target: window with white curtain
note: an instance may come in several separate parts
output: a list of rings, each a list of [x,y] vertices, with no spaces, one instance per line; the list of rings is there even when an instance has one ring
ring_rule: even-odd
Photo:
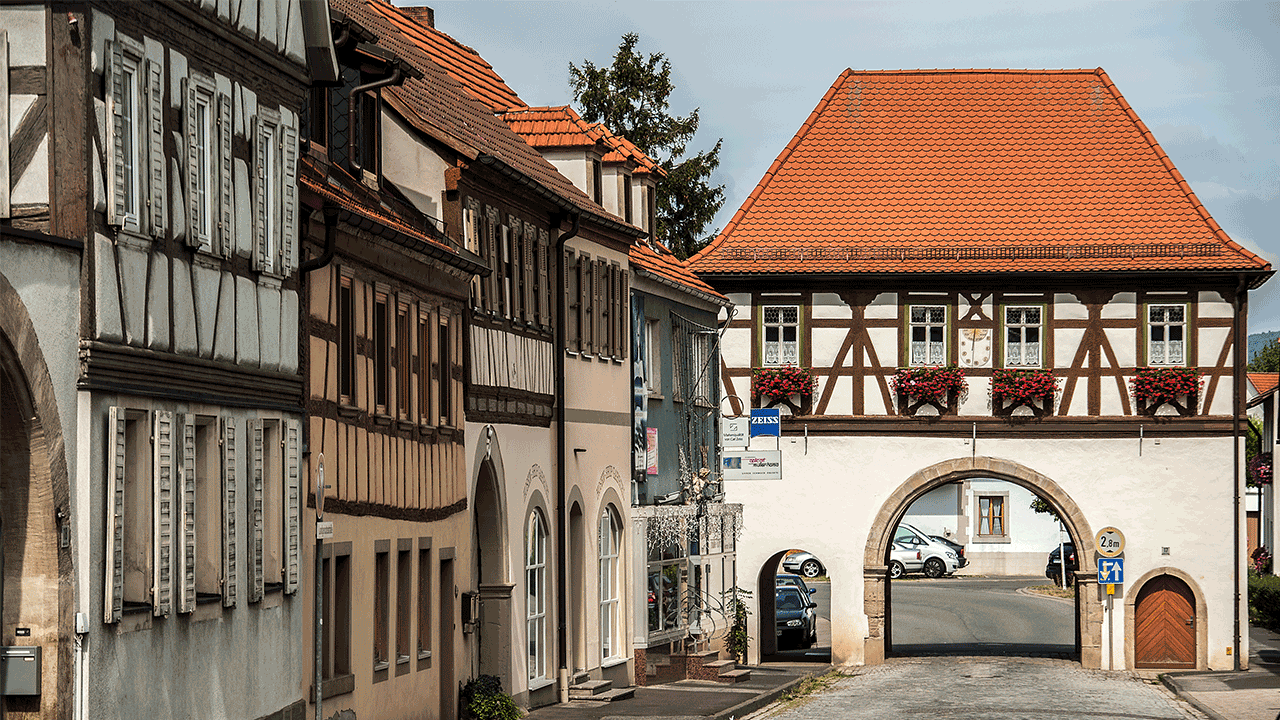
[[[616,515],[610,507],[606,507],[601,514],[599,529],[599,579],[601,659],[609,659],[621,655],[619,631],[619,564],[621,529]]]
[[[1022,367],[1039,368],[1041,363],[1042,308],[1038,306],[1011,306],[1005,308],[1006,345],[1004,362],[1006,367]]]
[[[1186,306],[1180,305],[1148,305],[1148,365],[1177,366],[1185,366],[1185,350]]]
[[[946,364],[946,306],[926,306],[916,305],[910,307],[910,366],[921,366],[942,365]]]
[[[528,678],[532,680],[547,679],[546,594],[546,543],[547,537],[546,524],[540,511],[536,509],[530,514],[527,526],[525,548],[527,639],[527,655]]]
[[[799,346],[799,305],[765,306],[761,309],[763,314],[762,326],[763,338],[763,365],[770,366],[797,365],[800,359]]]

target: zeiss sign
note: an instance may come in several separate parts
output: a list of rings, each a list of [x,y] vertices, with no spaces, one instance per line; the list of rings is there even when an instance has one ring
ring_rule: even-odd
[[[751,409],[750,432],[750,437],[765,436],[780,437],[780,411],[776,408],[771,409]]]

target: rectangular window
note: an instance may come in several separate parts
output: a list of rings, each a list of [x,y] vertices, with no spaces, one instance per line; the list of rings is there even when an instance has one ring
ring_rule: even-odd
[[[685,549],[679,542],[671,542],[666,545],[649,551],[647,572],[648,622],[647,626],[650,633],[663,632],[681,627],[681,609],[680,604],[681,586],[685,579],[683,576],[686,570]]]
[[[534,680],[547,678],[547,617],[546,548],[547,534],[541,513],[536,510],[529,517],[526,534],[525,550],[527,657],[528,679]]]
[[[1004,508],[1004,496],[979,496],[979,521],[978,536],[983,537],[1002,537],[1006,535]]]
[[[663,353],[661,341],[660,320],[646,318],[644,338],[645,348],[644,363],[645,381],[648,392],[652,394],[661,394],[662,389],[661,376],[661,369]]]
[[[453,385],[452,370],[454,358],[453,344],[451,340],[451,327],[448,316],[442,313],[438,330],[439,376],[439,424],[446,426],[452,426],[453,415],[452,410]]]
[[[622,186],[624,213],[623,219],[628,223],[633,223],[633,217],[632,179],[630,175],[623,174]]]
[[[334,677],[352,674],[351,657],[351,625],[352,587],[350,545],[348,544],[344,553],[335,553],[332,598],[333,607],[332,623],[326,623],[325,628],[331,627],[333,649],[333,661],[332,665]]]
[[[298,146],[296,115],[259,105],[257,129],[253,134],[255,159],[254,246],[254,268],[258,271],[281,276],[288,276],[296,260],[297,216],[297,186],[296,182]]]
[[[431,595],[430,591],[431,551],[429,547],[418,549],[418,567],[417,590],[418,595],[417,636],[417,651],[419,660],[430,657],[431,651],[430,618],[430,611]]]
[[[283,440],[280,420],[263,421],[263,490],[262,501],[263,523],[263,567],[264,591],[269,592],[283,589],[285,565],[284,550]]]
[[[602,205],[603,201],[603,186],[601,161],[593,159],[591,162],[592,178],[592,194],[594,202],[598,205]]]
[[[386,669],[390,665],[389,644],[389,612],[390,554],[388,550],[375,553],[375,582],[373,602],[374,606],[373,661],[375,671]]]
[[[107,96],[111,102],[109,107],[111,166],[113,176],[108,187],[110,194],[110,222],[128,231],[138,232],[142,230],[142,215],[147,174],[145,169],[147,140],[149,136],[144,89],[148,86],[144,79],[144,49],[141,44],[121,36],[116,41],[108,43],[110,65],[107,70]]]
[[[224,550],[223,539],[223,485],[219,453],[220,427],[215,417],[197,417],[195,427],[195,445],[196,455],[194,463],[196,495],[195,520],[196,553],[195,564],[195,590],[197,604],[221,600]]]
[[[1182,366],[1186,364],[1185,348],[1186,322],[1186,305],[1148,305],[1148,365],[1157,366]]]
[[[362,93],[355,98],[354,108],[356,115],[354,119],[352,164],[376,179],[378,170],[379,98],[376,91]]]
[[[411,417],[411,405],[412,401],[411,386],[411,355],[409,321],[409,305],[398,302],[396,314],[396,350],[397,414],[400,419],[407,420]]]
[[[411,646],[410,621],[412,609],[412,554],[410,549],[402,549],[397,552],[397,577],[396,584],[397,606],[396,629],[396,649],[397,663],[407,663],[410,659]]]
[[[384,415],[388,415],[389,375],[390,350],[389,345],[390,341],[388,327],[388,300],[386,292],[376,292],[373,316],[373,327],[374,353],[373,364],[375,413]]]
[[[338,304],[338,334],[339,350],[338,367],[340,404],[355,405],[354,391],[355,385],[356,345],[355,338],[355,310],[352,278],[343,276],[340,280]]]
[[[501,227],[501,234],[499,266],[501,314],[509,318],[514,317],[512,302],[514,298],[514,292],[512,287],[514,272],[511,228],[504,223]]]
[[[910,347],[909,366],[938,366],[946,364],[946,306],[926,306],[916,305],[909,307],[909,317]]]
[[[154,466],[150,418],[145,411],[121,411],[126,417],[122,448],[117,448],[118,453],[123,451],[124,470],[123,483],[123,613],[151,610],[153,602],[153,473]]]
[[[784,306],[765,306],[761,307],[762,317],[763,349],[763,366],[773,366],[798,365],[800,361],[799,336],[800,308],[794,304]]]
[[[1004,363],[1006,367],[1025,367],[1036,368],[1041,367],[1042,308],[1038,306],[1026,306],[1016,307],[1005,307],[1005,330],[1006,338]]]
[[[329,108],[328,100],[329,92],[328,88],[310,88],[308,96],[306,135],[313,147],[319,146],[323,148],[328,146]]]

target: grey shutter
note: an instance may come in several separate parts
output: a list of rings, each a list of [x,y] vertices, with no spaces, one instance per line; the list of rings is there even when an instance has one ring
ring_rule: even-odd
[[[620,281],[619,323],[620,331],[620,342],[615,354],[619,359],[625,359],[628,355],[631,333],[641,332],[642,328],[629,327],[631,317],[630,308],[629,279],[629,269],[625,267],[619,267]]]
[[[267,179],[265,178],[266,154],[271,151],[270,144],[263,139],[263,124],[260,119],[255,121],[252,134],[254,149],[255,167],[253,239],[254,267],[261,272],[268,267],[266,255],[266,240],[265,233],[269,231],[266,227],[266,187]]]
[[[534,311],[534,289],[537,276],[534,261],[534,253],[537,247],[537,230],[531,223],[525,223],[524,228],[522,248],[523,264],[523,282],[524,290],[523,297],[524,309],[523,318],[525,322],[531,324],[538,321]]]
[[[223,418],[221,434],[222,504],[223,525],[222,530],[223,553],[222,588],[223,606],[234,607],[237,602],[238,576],[237,559],[237,497],[238,493],[237,426],[235,418]]]
[[[575,255],[574,251],[568,247],[564,247],[561,260],[564,271],[564,285],[560,290],[563,295],[563,306],[565,310],[563,321],[565,325],[563,336],[566,341],[566,350],[579,351],[579,346],[576,319],[581,308],[575,308],[574,299],[571,295],[573,288],[570,274],[576,272]]]
[[[487,258],[491,271],[487,279],[487,283],[489,290],[486,300],[486,310],[491,313],[496,313],[500,307],[499,294],[500,259],[497,248],[498,209],[486,205],[485,212],[485,239],[487,250]]]
[[[301,490],[300,467],[300,421],[292,419],[285,422],[285,446],[284,450],[285,466],[284,510],[285,518],[284,527],[285,535],[284,542],[286,555],[285,574],[285,592],[291,594],[298,590],[300,582],[300,551],[301,539],[300,532]]]
[[[10,154],[9,117],[9,74],[7,30],[0,29],[0,97],[5,99],[0,105],[0,128],[6,128],[0,135],[0,218],[7,218],[11,215],[10,192],[10,177],[9,158]]]
[[[104,596],[104,623],[118,622],[122,617],[124,576],[124,529],[126,434],[126,421],[125,408],[110,406],[106,442],[109,450],[106,483],[106,508],[105,559],[106,563]]]
[[[174,507],[173,488],[176,462],[174,436],[174,413],[170,411],[156,411],[154,415],[153,436],[154,473],[153,480],[154,523],[153,528],[154,547],[153,566],[153,613],[158,616],[172,613],[174,529]]]
[[[579,301],[579,313],[582,319],[580,334],[580,342],[582,353],[594,353],[594,290],[592,286],[593,270],[595,266],[588,255],[583,254],[578,257]]]
[[[163,69],[159,62],[152,60],[147,62],[148,150],[148,195],[150,230],[151,235],[155,237],[163,237],[165,228],[165,209],[166,203],[165,170],[166,160],[163,147]]]
[[[196,113],[198,98],[197,84],[191,78],[183,79],[183,103],[186,167],[185,175],[188,207],[186,241],[190,247],[200,247],[204,241],[198,233],[201,225],[200,216],[203,210],[198,193],[198,178],[199,159],[195,139],[198,132]],[[213,139],[206,137],[206,143]]]
[[[548,231],[539,229],[538,233],[537,246],[538,280],[538,290],[540,298],[538,323],[545,328],[551,326],[551,289],[549,285],[549,273],[550,257],[548,245],[549,239]]]
[[[280,273],[286,277],[290,275],[294,266],[293,255],[297,242],[298,228],[297,211],[297,186],[298,132],[295,124],[282,124],[281,129],[282,141],[281,186],[281,240],[279,250],[281,254]]]
[[[235,244],[234,239],[232,152],[232,110],[231,97],[220,93],[217,99],[217,129],[218,145],[217,149],[218,167],[218,212],[216,228],[220,254],[229,258],[234,251]]]
[[[602,356],[609,354],[606,344],[607,333],[605,325],[607,291],[605,287],[605,277],[606,261],[602,258],[598,257],[592,265],[593,285],[592,283],[594,319],[594,336],[598,354]]]
[[[250,522],[250,568],[251,582],[249,602],[256,602],[262,599],[264,592],[264,510],[263,506],[264,482],[263,474],[264,448],[264,428],[262,419],[250,420],[250,429],[252,436]]]
[[[107,96],[111,105],[108,112],[110,152],[111,180],[109,184],[108,224],[123,227],[127,210],[125,203],[125,188],[123,108],[124,100],[123,77],[123,50],[119,41],[106,41],[108,63],[106,71]]]
[[[195,467],[196,457],[195,434],[195,416],[190,414],[179,415],[181,419],[181,456],[180,471],[181,503],[181,531],[179,538],[181,544],[180,561],[180,591],[178,595],[178,613],[189,613],[194,610],[196,599],[196,567],[197,545],[195,522],[196,488]]]

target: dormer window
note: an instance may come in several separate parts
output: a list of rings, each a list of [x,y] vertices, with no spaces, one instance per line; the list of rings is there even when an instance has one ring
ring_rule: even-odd
[[[628,223],[633,223],[632,177],[626,173],[622,177],[622,187],[624,212],[623,219]]]
[[[337,165],[346,165],[357,178],[375,180],[378,174],[379,97],[376,91],[364,91],[352,96],[352,91],[379,78],[361,72],[359,68],[347,66],[342,69],[339,86],[324,91],[328,97],[326,124],[328,133],[322,133],[318,127],[311,131],[312,136],[324,134],[330,162]],[[318,104],[311,103],[312,109]]]
[[[591,162],[593,199],[596,204],[603,205],[603,187],[602,168],[600,160],[593,159]]]

